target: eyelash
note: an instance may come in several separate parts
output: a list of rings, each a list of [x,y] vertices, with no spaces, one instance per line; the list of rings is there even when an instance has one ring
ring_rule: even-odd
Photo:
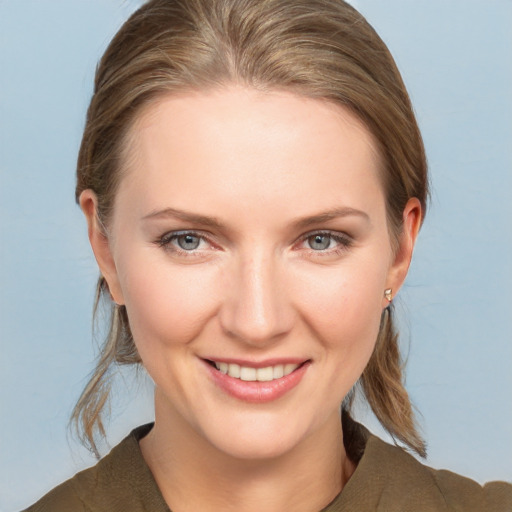
[[[337,244],[334,248],[321,249],[317,250],[310,247],[305,249],[309,254],[319,257],[337,255],[341,254],[350,248],[353,243],[353,239],[348,235],[340,232],[324,231],[317,231],[307,233],[301,237],[295,246],[303,244],[317,236],[328,237]],[[156,244],[165,250],[183,257],[196,257],[201,256],[202,251],[199,249],[185,250],[172,243],[181,237],[190,236],[199,239],[199,243],[208,243],[212,245],[207,237],[195,231],[187,231],[185,230],[166,233],[163,236],[156,240]]]

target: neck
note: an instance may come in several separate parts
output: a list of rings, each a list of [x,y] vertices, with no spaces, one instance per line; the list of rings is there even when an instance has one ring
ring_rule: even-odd
[[[270,459],[242,459],[233,457],[217,449],[190,427],[176,412],[162,406],[157,398],[155,424],[152,430],[140,443],[142,452],[169,507],[174,512],[183,512],[199,510],[206,512],[226,511],[249,512],[265,510],[269,512],[287,510],[306,512],[320,510],[331,502],[341,490],[355,468],[345,453],[340,416],[330,418],[321,429],[303,440],[290,451]]]

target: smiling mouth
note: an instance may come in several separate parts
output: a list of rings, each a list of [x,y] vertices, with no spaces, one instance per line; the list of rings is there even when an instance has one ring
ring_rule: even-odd
[[[233,378],[248,382],[268,382],[282,378],[289,375],[305,363],[299,364],[292,363],[280,364],[259,368],[250,367],[232,363],[212,361],[208,360],[208,363],[220,372]]]

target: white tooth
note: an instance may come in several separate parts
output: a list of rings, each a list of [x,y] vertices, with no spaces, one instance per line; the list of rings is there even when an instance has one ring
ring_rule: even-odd
[[[257,380],[260,381],[269,381],[273,380],[273,369],[270,365],[269,367],[262,368],[258,368],[256,374]]]
[[[244,381],[256,381],[256,370],[255,368],[245,367],[241,367],[240,370],[240,379]]]
[[[284,374],[285,376],[288,375],[294,371],[299,365],[295,364],[285,364],[284,367]]]
[[[282,365],[277,365],[273,367],[273,378],[276,379],[280,378],[284,376],[284,365],[280,364]]]
[[[231,377],[236,378],[240,378],[240,366],[237,364],[229,364],[227,374]]]
[[[221,372],[234,378],[238,378],[244,381],[258,381],[263,382],[281,378],[291,373],[300,366],[299,365],[290,363],[284,365],[280,364],[263,368],[244,367],[237,364],[230,364],[223,362],[215,362],[216,368]]]

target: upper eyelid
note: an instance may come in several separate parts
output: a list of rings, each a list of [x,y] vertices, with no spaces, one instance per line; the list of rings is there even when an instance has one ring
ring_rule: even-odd
[[[302,237],[306,237],[318,234],[334,235],[334,236],[338,235],[343,236],[350,236],[344,232],[336,230],[330,229],[316,229],[307,232],[300,236]]]
[[[181,236],[191,235],[206,240],[210,238],[211,234],[202,231],[196,230],[190,230],[185,229],[181,230],[175,230],[169,231],[165,233],[158,238],[161,240],[168,239],[172,239]]]
[[[298,238],[299,242],[305,240],[312,236],[319,235],[326,235],[330,236],[334,238],[341,238],[349,240],[353,240],[352,236],[345,232],[338,231],[334,230],[327,230],[317,229],[319,230],[314,230],[306,233],[302,235]]]

